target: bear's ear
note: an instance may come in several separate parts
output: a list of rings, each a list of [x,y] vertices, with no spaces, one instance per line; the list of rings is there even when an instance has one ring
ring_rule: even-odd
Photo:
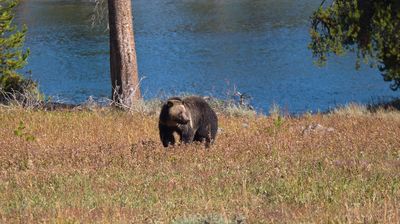
[[[173,102],[172,101],[168,101],[167,104],[168,107],[172,107],[173,106]]]

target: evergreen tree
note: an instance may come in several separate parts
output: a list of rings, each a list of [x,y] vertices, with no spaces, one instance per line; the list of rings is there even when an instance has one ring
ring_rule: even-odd
[[[18,3],[16,0],[0,0],[0,89],[4,92],[8,93],[13,92],[17,92],[21,93],[27,90],[25,88],[32,88],[33,82],[22,77],[16,70],[23,68],[27,62],[27,58],[29,54],[29,50],[24,51],[22,48],[25,40],[25,36],[27,29],[24,25],[21,31],[17,30],[17,26],[13,24],[14,14],[13,10]]]
[[[360,67],[360,60],[369,63],[372,67],[377,66],[382,74],[385,81],[392,81],[391,88],[396,91],[400,86],[400,0],[333,0],[329,6],[325,6],[325,1],[323,1],[320,8],[313,14],[310,34],[312,39],[309,47],[312,51],[314,56],[318,58],[319,63],[324,64],[331,53],[338,55],[342,55],[348,52],[355,52],[357,55],[356,69]]]

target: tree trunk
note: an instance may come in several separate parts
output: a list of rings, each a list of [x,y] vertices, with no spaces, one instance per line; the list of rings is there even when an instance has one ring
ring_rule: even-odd
[[[124,106],[131,107],[134,101],[140,99],[141,96],[140,91],[137,64],[136,53],[135,48],[131,4],[131,0],[108,0],[109,18],[110,42],[110,64],[112,88],[112,99],[118,104]]]

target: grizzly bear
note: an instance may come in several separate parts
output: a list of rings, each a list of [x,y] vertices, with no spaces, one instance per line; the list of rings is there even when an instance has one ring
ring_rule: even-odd
[[[218,119],[216,114],[203,98],[196,96],[189,96],[184,98],[176,97],[169,98],[165,104],[163,104],[160,114],[159,121],[159,130],[160,138],[164,147],[168,147],[169,144],[174,145],[176,141],[173,134],[176,133],[184,143],[191,143],[194,141],[205,142],[205,146],[209,147],[215,140],[218,128]]]

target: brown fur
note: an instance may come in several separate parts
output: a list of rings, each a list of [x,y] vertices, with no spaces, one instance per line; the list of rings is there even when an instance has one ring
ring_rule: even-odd
[[[163,106],[161,110],[159,122],[160,138],[164,146],[173,145],[177,142],[176,141],[173,134],[176,133],[179,135],[181,141],[185,143],[190,143],[194,141],[206,142],[207,148],[215,139],[218,127],[218,120],[215,113],[203,98],[195,96],[185,97],[186,98],[173,97],[167,100],[167,101]]]

